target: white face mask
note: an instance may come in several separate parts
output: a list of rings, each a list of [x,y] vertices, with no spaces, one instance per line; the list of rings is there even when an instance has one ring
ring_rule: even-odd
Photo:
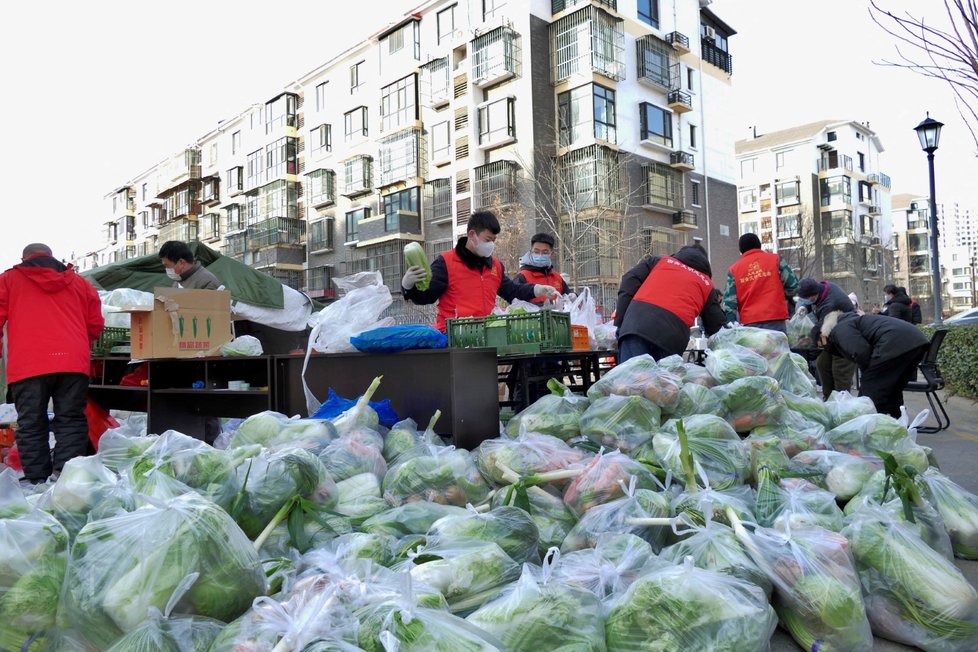
[[[181,280],[181,275],[173,268],[165,268],[166,275],[171,279],[177,281]]]
[[[478,256],[485,258],[490,257],[494,251],[495,246],[495,242],[491,241],[487,242],[485,241],[477,240],[475,246],[475,251]]]

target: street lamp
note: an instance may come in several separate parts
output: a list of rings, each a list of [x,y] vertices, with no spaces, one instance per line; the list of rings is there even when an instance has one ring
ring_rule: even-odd
[[[938,231],[935,194],[934,153],[938,148],[941,130],[943,123],[930,118],[928,112],[926,118],[914,128],[918,135],[922,150],[927,153],[929,170],[930,198],[930,214],[929,218],[932,273],[933,275],[934,321],[938,324],[942,324],[942,289],[938,250]]]

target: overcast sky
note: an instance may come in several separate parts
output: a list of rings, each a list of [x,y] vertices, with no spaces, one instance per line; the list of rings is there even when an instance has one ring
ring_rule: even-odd
[[[0,136],[5,201],[1,205],[0,269],[16,263],[24,243],[47,241],[59,256],[90,251],[101,244],[104,215],[103,195],[253,103],[265,100],[281,87],[413,7],[420,0],[324,0],[277,5],[249,0],[225,0],[148,2],[43,0],[7,9],[0,31],[0,80],[4,97]],[[838,118],[869,122],[884,144],[883,170],[893,178],[893,192],[927,192],[926,160],[912,129],[928,112],[946,124],[937,158],[937,200],[973,200],[976,161],[973,143],[954,106],[949,90],[940,82],[923,79],[905,71],[878,67],[871,62],[895,56],[892,39],[870,21],[867,0],[823,0],[817,4],[779,0],[717,0],[711,7],[739,33],[731,39],[734,69],[736,139],[747,137],[751,126],[764,133],[816,120]],[[932,0],[879,0],[894,12],[923,6],[929,19],[942,20],[943,3]]]

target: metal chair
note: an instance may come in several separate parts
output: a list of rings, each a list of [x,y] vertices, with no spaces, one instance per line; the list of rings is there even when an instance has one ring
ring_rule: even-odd
[[[945,382],[937,365],[938,354],[947,333],[946,329],[934,331],[928,351],[918,367],[923,376],[923,380],[911,380],[904,388],[904,392],[920,392],[925,393],[932,413],[937,421],[937,426],[918,426],[917,431],[921,433],[935,433],[948,428],[951,424],[949,416],[943,403],[937,392],[945,388]]]

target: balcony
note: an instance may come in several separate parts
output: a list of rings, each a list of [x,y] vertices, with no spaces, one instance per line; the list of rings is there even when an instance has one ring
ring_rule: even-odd
[[[853,230],[851,226],[838,226],[827,228],[823,227],[822,235],[825,241],[829,241],[844,240],[848,242],[853,240],[854,236]]]
[[[519,72],[519,65],[521,58],[521,51],[519,43],[519,35],[509,27],[499,27],[474,39],[471,43],[472,72],[471,81],[473,85],[483,89],[503,82],[516,76]]]
[[[518,182],[520,167],[515,161],[498,161],[475,168],[475,185],[473,198],[477,208],[483,208],[500,207],[517,202],[518,188]]]
[[[397,210],[387,214],[381,214],[362,220],[358,224],[358,233],[359,247],[381,238],[394,234],[412,234],[421,235],[421,220],[417,211]]]
[[[181,153],[169,160],[163,170],[161,187],[172,187],[191,180],[199,180],[201,176],[201,152],[199,148],[187,148]],[[169,185],[164,181],[169,178]]]
[[[625,79],[625,64],[623,20],[589,3],[577,11],[563,17],[550,25],[551,66],[551,84],[556,85],[572,78],[581,76],[590,77],[594,72],[616,81]]]
[[[171,222],[160,228],[159,236],[159,240],[163,242],[174,240],[189,242],[198,241],[198,224],[197,220],[178,219]]]
[[[212,177],[204,181],[202,187],[202,196],[201,200],[203,204],[208,206],[215,205],[220,203],[219,180],[217,177]]]
[[[870,215],[874,216],[878,216],[882,214],[882,209],[880,205],[874,205],[870,205],[868,211]]]
[[[335,174],[332,170],[321,169],[315,170],[307,174],[308,181],[309,203],[315,208],[322,208],[334,204],[336,199]]]
[[[673,90],[669,92],[667,101],[668,103],[668,107],[673,110],[674,113],[681,114],[692,111],[692,98],[690,94],[680,90]]]
[[[908,231],[926,231],[930,228],[926,219],[918,219],[916,220],[909,220],[907,225]]]
[[[422,104],[433,109],[439,109],[449,104],[452,94],[449,66],[447,58],[441,58],[430,61],[420,67],[420,100]]]
[[[683,151],[673,151],[670,155],[670,167],[679,171],[690,171],[695,169],[694,160],[694,155]]]
[[[684,55],[690,53],[690,44],[689,39],[686,35],[676,31],[668,33],[665,37],[665,41],[670,44],[679,55]]]
[[[698,222],[696,213],[690,210],[683,209],[673,214],[672,219],[672,224],[674,229],[684,231],[694,230],[698,228]]]
[[[702,59],[706,62],[725,71],[727,74],[732,74],[732,56],[727,52],[716,46],[715,42],[701,38]]]
[[[215,213],[208,213],[201,217],[202,226],[200,230],[201,234],[201,240],[205,242],[214,242],[220,240],[221,236],[221,222],[220,215]]]
[[[242,231],[237,233],[226,235],[225,243],[222,249],[222,254],[240,261],[247,250],[246,232]]]
[[[592,0],[551,0],[552,14],[555,15],[577,5],[590,4]],[[617,11],[617,0],[593,0],[594,4],[602,5],[614,11]]]
[[[870,183],[877,184],[889,189],[891,184],[889,176],[883,173],[871,173],[867,175],[867,178]]]
[[[264,220],[248,227],[246,232],[247,238],[247,245],[250,250],[255,250],[266,247],[275,246],[298,246],[302,244],[301,239],[304,235],[305,225],[301,220],[288,218],[277,217]]]

